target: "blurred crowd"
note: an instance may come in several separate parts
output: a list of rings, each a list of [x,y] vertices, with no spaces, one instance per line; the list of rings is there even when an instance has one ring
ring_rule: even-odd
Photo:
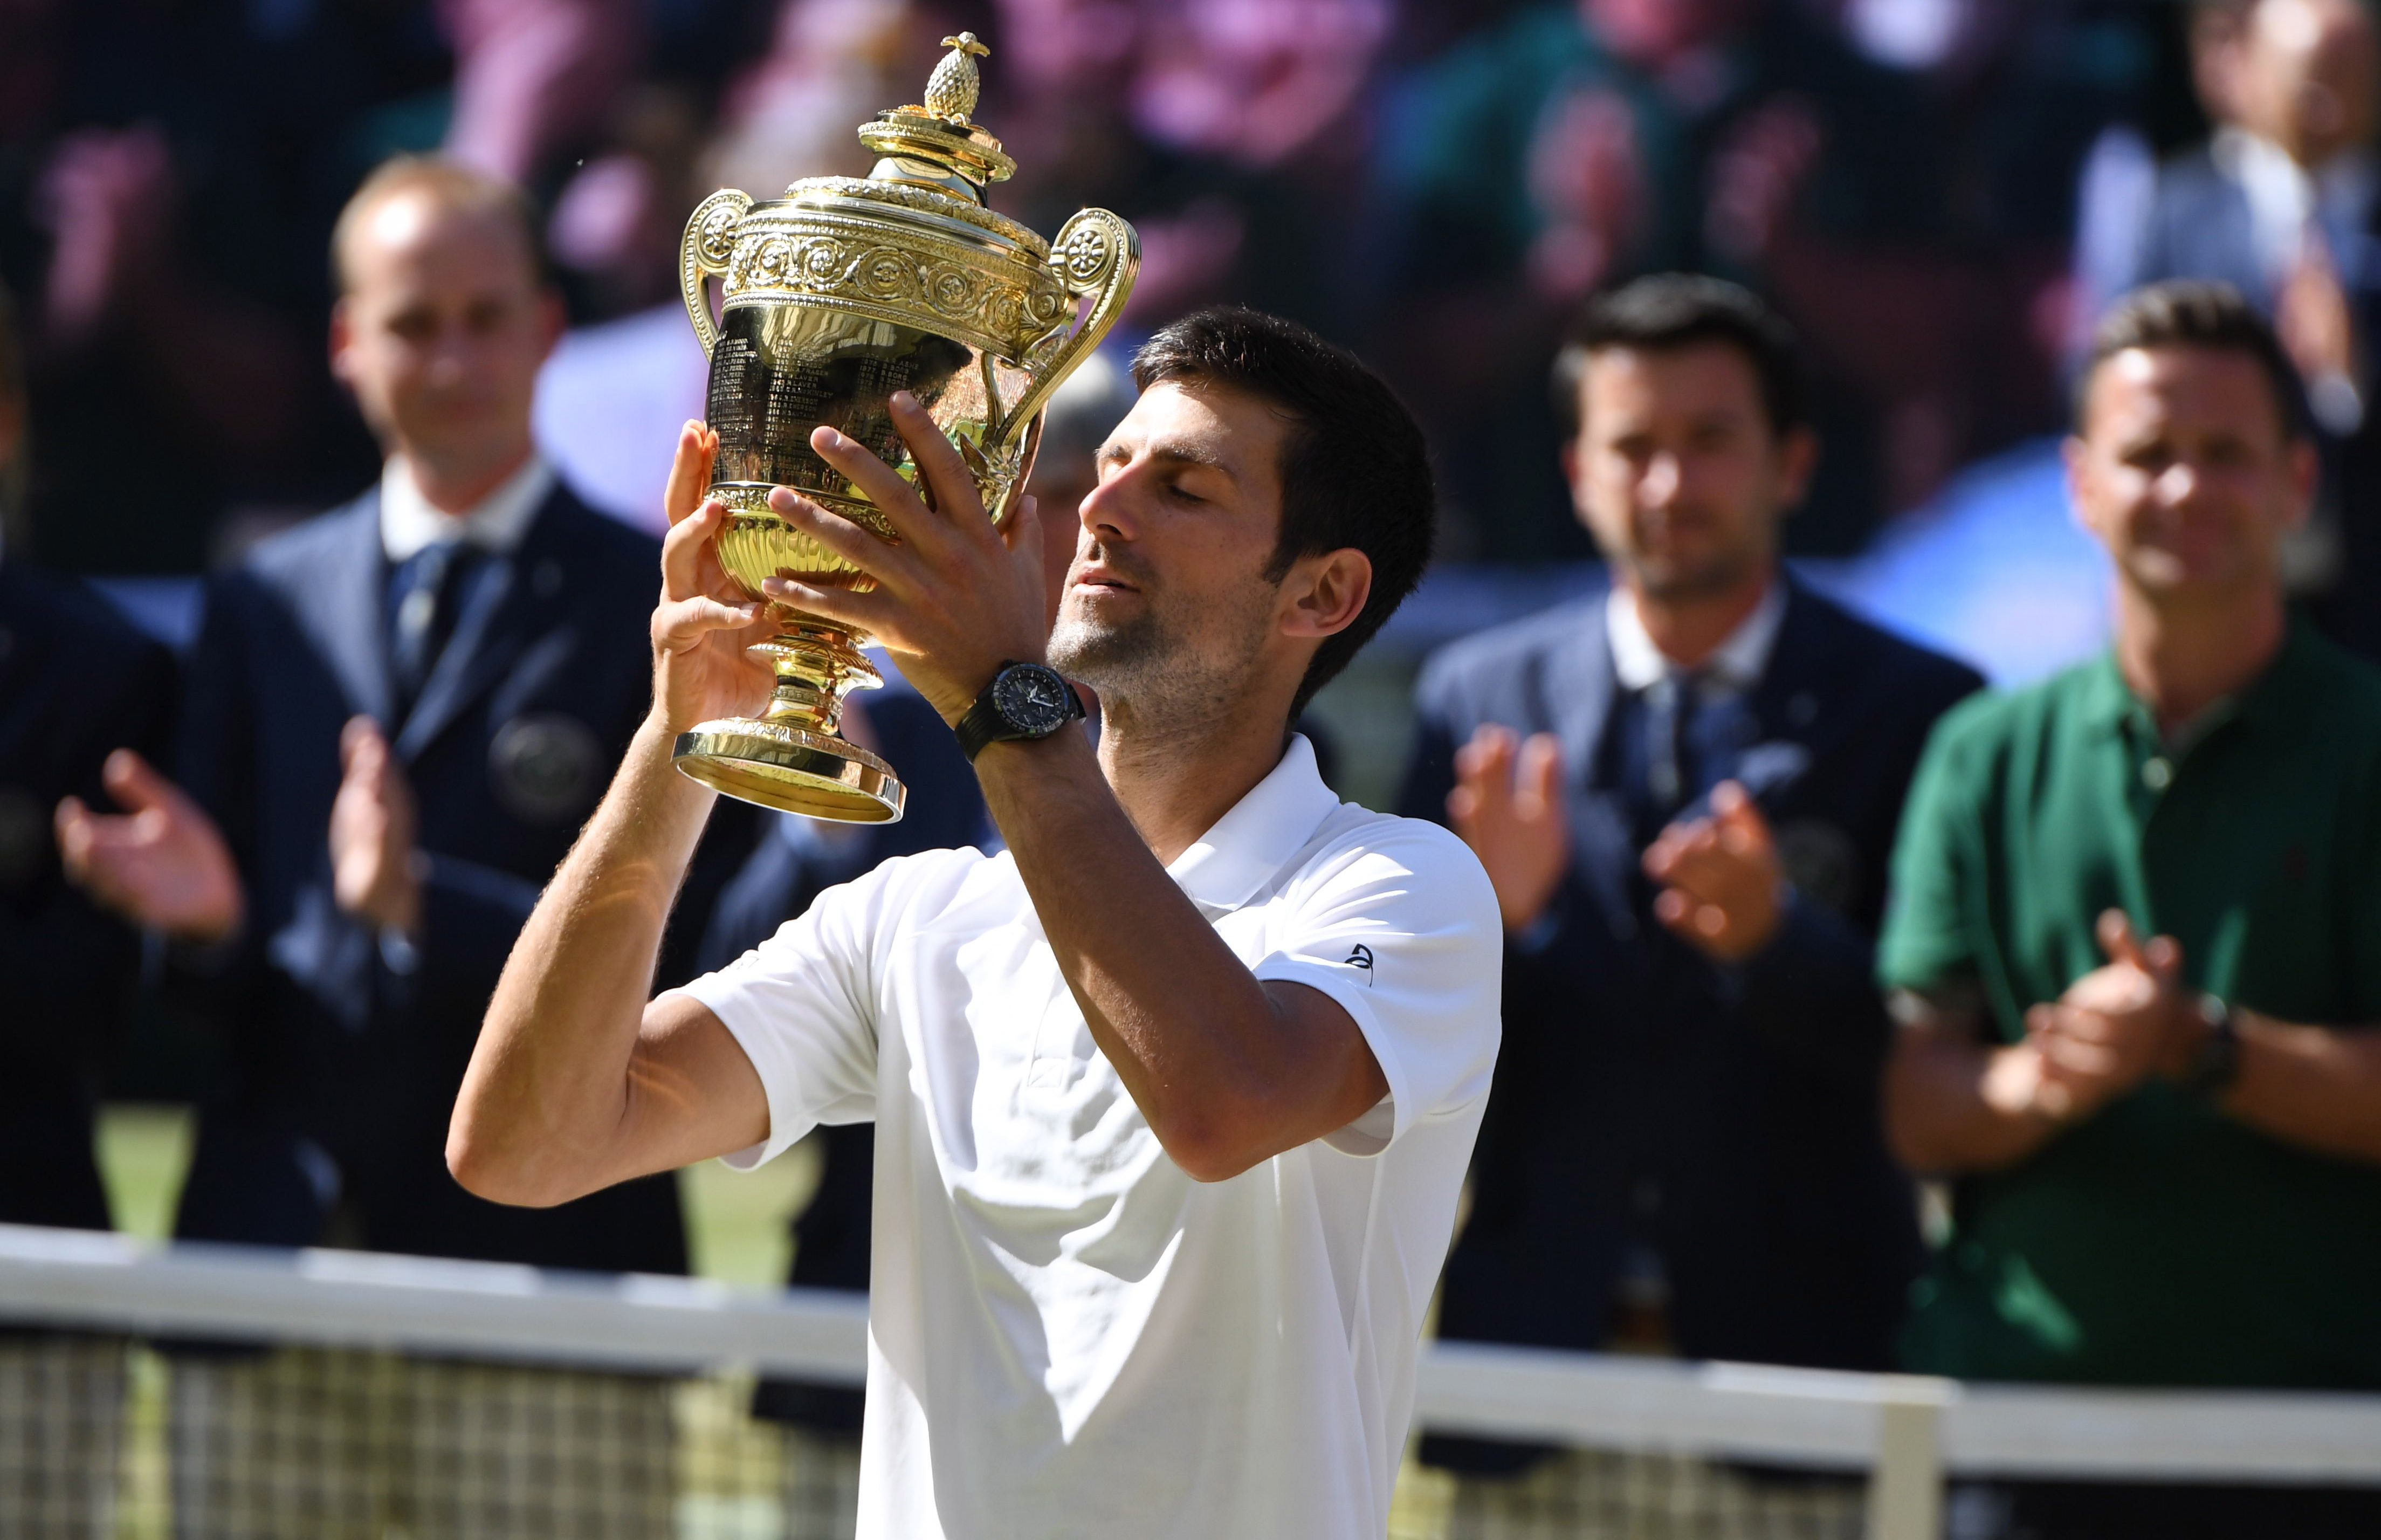
[[[1383,367],[1423,418],[1445,472],[1447,555],[1514,561],[1591,555],[1549,468],[1556,427],[1539,386],[1563,318],[1586,295],[1642,272],[1694,268],[1752,284],[1809,339],[1827,453],[1792,536],[1797,552],[1846,554],[1975,458],[2057,425],[2063,368],[2109,275],[2135,260],[2117,226],[2144,161],[2259,108],[2206,83],[2223,73],[2175,0],[1011,0],[975,6],[858,0],[19,0],[0,16],[0,275],[23,301],[36,394],[31,521],[47,559],[73,570],[185,571],[344,493],[373,462],[372,447],[324,373],[325,238],[346,195],[387,153],[437,148],[529,188],[597,383],[678,403],[701,380],[686,337],[604,328],[674,302],[677,240],[686,210],[716,185],[765,193],[798,177],[867,169],[852,127],[915,92],[943,35],[969,26],[993,46],[980,113],[1020,165],[995,203],[1044,231],[1083,204],[1115,208],[1140,229],[1146,261],[1129,332],[1215,299],[1239,300],[1305,322]],[[171,496],[125,499],[95,519],[79,470],[137,445],[173,481]],[[582,430],[601,505],[650,518],[642,459],[614,472],[605,434]]]
[[[869,169],[853,126],[911,96],[962,25],[992,43],[978,114],[1020,165],[993,203],[1044,232],[1087,203],[1133,221],[1146,259],[1122,336],[1055,401],[1032,488],[1052,507],[1081,499],[1094,447],[1134,401],[1120,348],[1191,308],[1237,301],[1301,320],[1386,374],[1431,434],[1452,562],[1606,564],[1585,596],[1447,647],[1421,671],[1400,811],[1453,825],[1486,865],[1506,919],[1506,1045],[1441,1305],[1447,1337],[1992,1378],[2381,1390],[2381,416],[2369,409],[2381,316],[2381,24],[2363,0],[1606,0],[1537,6],[1425,0],[1007,0],[984,9],[891,0],[13,0],[0,21],[0,1036],[28,1073],[0,1079],[0,1220],[105,1226],[89,1127],[135,984],[216,1035],[177,1234],[622,1270],[684,1270],[676,1190],[651,1179],[535,1215],[470,1199],[445,1174],[444,1120],[503,956],[641,716],[660,489],[678,422],[702,410],[703,366],[676,289],[679,221],[704,191]],[[1872,549],[1983,458],[2064,434],[2064,471],[2004,490],[2006,518],[2076,518],[2114,593],[2095,655],[2014,694],[1822,593],[1785,559]],[[734,959],[829,886],[903,852],[997,837],[944,724],[897,677],[847,720],[909,780],[911,816],[864,829],[722,805],[673,922],[663,985]],[[2032,1486],[1972,1493],[1960,1534],[2045,1536],[2374,1534],[2370,1494]],[[1482,1534],[1558,1533],[1579,1470],[1547,1448],[1428,1437]],[[869,1137],[827,1130],[827,1183],[801,1221],[795,1282],[866,1287]],[[177,1365],[177,1475],[242,1448],[256,1360],[201,1353]],[[178,660],[64,574],[205,572],[201,623]],[[667,1445],[579,1530],[665,1532]],[[838,1439],[859,1425],[854,1393],[764,1385],[759,1408]],[[666,1425],[660,1389],[616,1376],[623,1427]],[[1743,1473],[1824,1507],[1829,1478]]]

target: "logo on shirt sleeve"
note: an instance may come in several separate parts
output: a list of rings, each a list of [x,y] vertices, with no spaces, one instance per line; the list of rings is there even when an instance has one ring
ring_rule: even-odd
[[[1365,945],[1356,944],[1344,964],[1361,970],[1366,975],[1365,982],[1369,986],[1374,980],[1374,959],[1372,950]]]

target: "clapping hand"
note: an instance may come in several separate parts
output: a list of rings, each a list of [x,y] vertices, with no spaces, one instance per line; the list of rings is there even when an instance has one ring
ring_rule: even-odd
[[[335,902],[341,911],[381,930],[417,934],[421,923],[421,885],[427,862],[417,848],[418,815],[409,785],[387,740],[371,716],[357,715],[346,723],[339,739],[343,778],[334,800],[328,832]]]
[[[1783,920],[1789,886],[1769,825],[1750,794],[1738,783],[1725,780],[1713,789],[1708,816],[1669,825],[1644,853],[1642,865],[1649,876],[1665,886],[1654,901],[1654,914],[1668,928],[1718,962],[1744,961],[1766,946]]]
[[[1455,754],[1456,784],[1446,802],[1456,830],[1479,858],[1496,891],[1507,930],[1527,929],[1548,904],[1569,864],[1569,830],[1563,791],[1563,763],[1557,739],[1545,732],[1522,740],[1509,728],[1492,724],[1482,726]]]
[[[2098,919],[2097,938],[2110,961],[2076,980],[2057,1002],[2035,1005],[2026,1013],[2027,1044],[2039,1062],[2033,1103],[2044,1115],[2063,1122],[2087,1117],[2155,1074],[2177,1079],[2187,1073],[2209,1029],[2181,982],[2181,950],[2170,936],[2141,942],[2123,911],[2111,909]]]
[[[55,812],[55,831],[61,860],[68,878],[100,903],[135,923],[186,940],[207,943],[226,939],[239,929],[244,908],[239,874],[214,821],[192,800],[131,750],[120,749],[110,754],[103,768],[103,785],[124,814],[95,813],[74,796],[62,800]]]

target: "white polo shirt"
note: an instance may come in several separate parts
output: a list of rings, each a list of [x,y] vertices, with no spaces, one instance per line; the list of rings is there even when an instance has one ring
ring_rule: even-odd
[[[950,849],[895,860],[837,888],[732,966],[686,986],[734,1033],[764,1082],[772,1118],[767,1142],[728,1158],[743,1169],[775,1156],[818,1123],[876,1119],[870,1354],[858,1528],[862,1538],[1380,1540],[1409,1420],[1422,1317],[1445,1254],[1497,1050],[1501,930],[1494,891],[1471,850],[1442,828],[1337,802],[1301,737],[1272,772],[1168,870],[1258,979],[1299,982],[1338,1001],[1366,1035],[1391,1092],[1357,1122],[1220,1183],[1197,1183],[1169,1160],[1084,1024],[1009,855]]]

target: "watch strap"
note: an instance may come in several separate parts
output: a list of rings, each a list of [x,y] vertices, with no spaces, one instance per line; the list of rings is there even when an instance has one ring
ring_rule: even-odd
[[[2199,1008],[2210,1029],[2189,1072],[2181,1080],[2181,1088],[2192,1094],[2209,1096],[2219,1095],[2236,1081],[2240,1069],[2241,1045],[2236,1024],[2228,1005],[2212,993],[2200,996]]]

